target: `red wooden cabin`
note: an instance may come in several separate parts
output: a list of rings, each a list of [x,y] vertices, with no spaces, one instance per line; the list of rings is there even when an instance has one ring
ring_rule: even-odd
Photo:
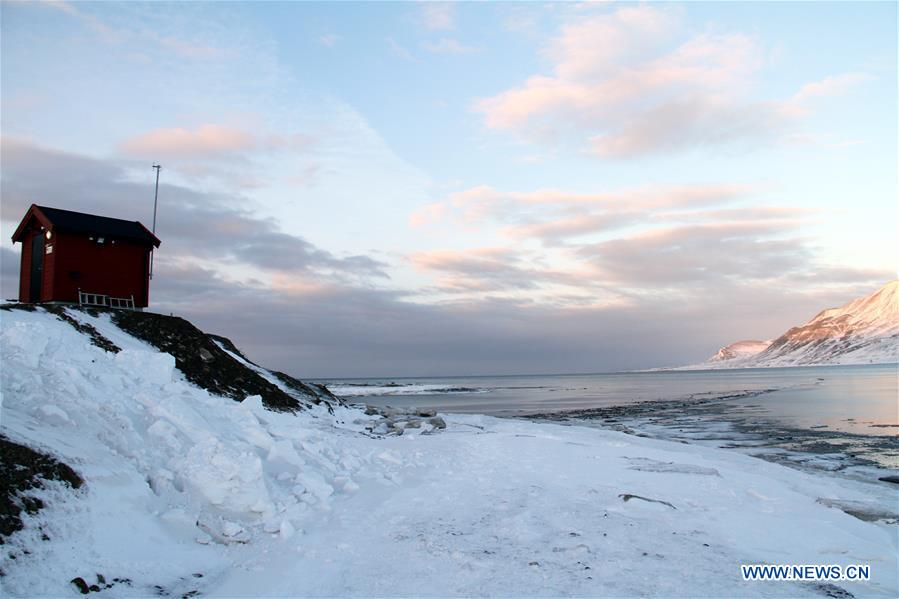
[[[45,302],[70,302],[142,308],[148,306],[150,256],[154,248],[161,243],[142,223],[46,207],[31,205],[12,237],[13,242],[22,242],[19,301],[32,303]]]

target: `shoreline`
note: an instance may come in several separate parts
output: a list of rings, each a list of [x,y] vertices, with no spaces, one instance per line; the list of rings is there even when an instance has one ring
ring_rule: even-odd
[[[620,432],[642,437],[735,450],[753,457],[814,473],[836,474],[857,480],[889,485],[899,484],[899,435],[864,434],[819,428],[805,428],[789,425],[765,414],[759,405],[735,406],[734,401],[767,395],[781,389],[766,389],[722,394],[693,394],[685,398],[643,401],[629,404],[511,416],[536,422],[567,423]],[[889,428],[894,425],[869,425],[873,427]]]

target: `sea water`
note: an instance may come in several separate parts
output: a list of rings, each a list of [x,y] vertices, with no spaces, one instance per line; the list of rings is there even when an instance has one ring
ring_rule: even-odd
[[[878,365],[631,372],[591,374],[485,376],[463,377],[352,379],[324,381],[332,392],[350,401],[380,406],[434,408],[440,411],[510,416],[579,410],[657,400],[677,400],[709,394],[737,394],[748,391],[768,391],[761,395],[732,401],[760,403],[771,418],[800,427],[823,427],[859,434],[899,434],[899,367],[894,364]]]
[[[689,442],[704,442],[721,447],[751,448],[759,456],[813,463],[818,467],[840,469],[875,463],[878,470],[899,468],[899,365],[878,365],[630,372],[591,374],[354,379],[324,381],[333,392],[350,402],[404,409],[431,408],[441,412],[478,413],[506,417],[527,417],[556,414],[555,419],[572,417],[582,423]],[[614,419],[589,414],[620,405]]]

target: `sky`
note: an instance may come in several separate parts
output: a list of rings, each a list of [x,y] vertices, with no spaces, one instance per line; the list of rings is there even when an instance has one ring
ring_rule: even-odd
[[[396,2],[106,3],[52,1],[0,3],[0,292],[16,297],[20,248],[9,237],[31,203],[151,222],[156,161],[162,164],[151,310],[183,316],[207,331],[228,336],[258,363],[305,377],[377,377],[596,372],[696,363],[737,339],[771,339],[819,311],[871,292],[897,275],[897,5],[891,2],[491,3]]]

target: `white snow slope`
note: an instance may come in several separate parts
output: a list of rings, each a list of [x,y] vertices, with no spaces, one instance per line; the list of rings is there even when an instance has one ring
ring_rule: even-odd
[[[709,362],[725,362],[735,360],[744,360],[758,354],[766,349],[771,345],[772,341],[743,340],[731,344],[722,348],[713,356],[706,361]]]
[[[868,296],[853,300],[840,307],[824,310],[803,325],[791,329],[771,342],[738,342],[722,349],[706,362],[680,369],[746,368],[812,365],[891,363],[899,363],[899,280],[893,280]],[[728,351],[736,346],[737,351]]]
[[[127,579],[100,594],[119,597],[198,594],[215,597],[292,596],[821,596],[827,589],[815,583],[743,582],[739,564],[871,564],[872,581],[837,583],[856,596],[896,597],[897,593],[897,525],[863,521],[828,504],[895,511],[895,491],[887,485],[815,476],[725,450],[650,440],[615,432],[468,415],[446,415],[447,430],[409,429],[402,436],[374,437],[363,432],[368,418],[357,409],[309,410],[296,414],[267,412],[255,396],[238,403],[193,386],[174,368],[174,359],[123,333],[107,320],[72,312],[124,349],[118,355],[100,350],[68,324],[41,310],[2,312],[2,434],[55,456],[81,473],[87,484],[76,492],[58,485],[37,493],[48,504],[1,548],[2,596],[79,596],[70,579]],[[626,494],[667,502],[624,501]],[[38,526],[51,538],[42,542]]]

